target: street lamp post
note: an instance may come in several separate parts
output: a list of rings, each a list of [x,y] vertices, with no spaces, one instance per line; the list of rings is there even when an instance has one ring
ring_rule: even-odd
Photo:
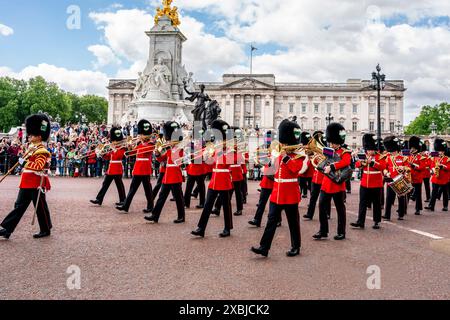
[[[377,132],[378,148],[382,147],[381,146],[382,137],[381,126],[381,91],[384,90],[386,83],[386,77],[385,75],[381,73],[381,68],[379,64],[378,64],[376,68],[376,72],[372,72],[372,89],[377,91]]]
[[[328,113],[330,114],[326,117],[326,120],[328,123],[329,126],[334,119],[334,116],[333,118],[331,113]]]
[[[399,135],[401,134],[401,130],[403,126],[402,126],[400,121],[398,119],[396,127],[397,131],[398,136]]]
[[[435,123],[434,121],[430,126],[430,130],[432,131],[432,136],[436,136],[437,134],[437,130],[438,128],[436,124]]]

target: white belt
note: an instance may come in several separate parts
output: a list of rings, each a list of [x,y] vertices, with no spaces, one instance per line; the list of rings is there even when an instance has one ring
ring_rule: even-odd
[[[40,176],[48,177],[48,174],[44,173],[46,172],[40,171],[34,171],[26,169],[21,173],[30,173]]]
[[[122,164],[122,161],[117,161],[113,160],[115,161],[110,161],[111,164]]]
[[[178,165],[174,164],[168,164],[167,163],[166,168],[170,168],[179,167]]]
[[[229,173],[231,172],[227,169],[213,169],[213,172],[216,173]]]
[[[136,161],[150,161],[150,159],[146,158],[137,158]]]
[[[377,174],[381,174],[381,171],[365,171],[362,173],[366,174],[371,175]]]
[[[275,182],[280,183],[298,183],[298,179],[275,179]]]
[[[241,165],[230,165],[231,168],[241,168]]]

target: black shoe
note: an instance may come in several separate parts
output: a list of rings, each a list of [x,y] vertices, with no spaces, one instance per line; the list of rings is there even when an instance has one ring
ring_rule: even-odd
[[[121,211],[125,213],[128,213],[128,209],[127,209],[123,206],[116,206],[116,209],[119,211]]]
[[[170,200],[171,202],[175,202],[176,201],[175,198],[171,198]]]
[[[328,236],[328,234],[323,234],[320,232],[319,232],[313,236],[314,239],[319,240],[323,238],[327,238]]]
[[[336,235],[334,238],[334,240],[339,241],[343,240],[347,237],[346,236],[341,234],[342,235]]]
[[[124,202],[119,202],[114,204],[116,205],[114,206],[123,206],[124,204]]]
[[[416,211],[415,214],[416,216],[420,216],[421,215],[420,211]]]
[[[386,221],[390,221],[391,219],[391,218],[386,216],[382,216],[382,219]]]
[[[294,257],[300,255],[300,249],[295,249],[293,248],[285,254],[289,257]]]
[[[430,199],[428,199],[423,202],[428,203],[430,202]]]
[[[144,219],[150,222],[158,223],[158,220],[156,216],[152,214],[152,215],[144,217]]]
[[[266,250],[261,247],[258,248],[252,247],[251,250],[253,253],[264,256],[265,257],[269,256],[268,255],[268,250]]]
[[[302,198],[305,199],[307,198],[307,195],[302,195]]]
[[[425,209],[430,211],[433,212],[434,212],[434,208],[429,207],[431,206],[426,206],[428,207],[425,207]]]
[[[11,233],[10,233],[6,230],[5,229],[1,229],[0,232],[0,237],[2,237],[6,239],[9,239],[11,235]]]
[[[448,208],[443,208],[442,211],[444,212],[448,212]]]
[[[191,194],[191,198],[192,197],[196,199],[198,198],[198,194]]]
[[[400,221],[403,221],[404,219],[404,217],[398,217],[399,222]]]
[[[52,234],[51,233],[50,231],[48,232],[41,232],[37,234],[33,235],[34,240],[35,239],[38,239],[48,237]]]
[[[282,227],[282,222],[278,222],[277,224],[277,228]]]
[[[185,223],[185,219],[184,218],[182,219],[178,219],[173,221],[174,224],[178,224]]]
[[[354,228],[364,229],[365,227],[364,225],[358,222],[354,223],[351,223],[350,226]]]
[[[143,213],[147,214],[152,213],[153,209],[145,209],[144,208]]]
[[[223,232],[219,234],[219,237],[224,238],[229,237],[231,236],[231,232],[228,230],[224,230]]]
[[[204,206],[202,205],[198,205],[197,204],[196,209],[204,209]]]
[[[261,226],[261,223],[254,219],[250,221],[248,221],[248,225],[249,224],[258,228],[262,227]]]
[[[380,223],[375,223],[373,227],[372,228],[376,230],[379,230],[381,228]]]
[[[220,211],[216,209],[213,209],[211,212],[211,214],[218,216],[220,216]]]
[[[311,217],[308,215],[304,215],[303,218],[310,221],[313,220],[313,217]]]
[[[243,212],[242,214],[242,211],[238,211],[234,213],[234,216],[242,216]]]
[[[92,204],[101,206],[103,204],[98,200],[90,200],[90,201]]]
[[[205,236],[205,231],[202,229],[199,228],[197,229],[196,230],[191,232],[192,235],[197,236],[204,238]]]

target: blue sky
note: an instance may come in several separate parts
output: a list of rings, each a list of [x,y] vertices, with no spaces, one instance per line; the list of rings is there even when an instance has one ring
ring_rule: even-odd
[[[194,72],[197,81],[218,81],[225,72],[248,72],[250,42],[259,49],[255,54],[254,71],[258,73],[274,73],[279,81],[345,82],[349,78],[368,78],[378,62],[389,78],[406,80],[407,92],[405,121],[410,121],[418,114],[421,105],[438,103],[450,99],[450,55],[450,0],[423,1],[419,0],[366,0],[362,1],[342,0],[297,0],[173,0],[181,12],[181,30],[188,38],[184,48],[184,61],[188,70]],[[22,0],[12,1],[0,0],[0,75],[27,78],[40,74],[67,90],[82,94],[87,93],[106,94],[105,88],[109,78],[120,77],[133,78],[143,68],[148,54],[148,42],[144,32],[152,27],[152,17],[157,0],[41,0]],[[66,26],[68,7],[74,4],[81,8],[81,30],[69,30]]]

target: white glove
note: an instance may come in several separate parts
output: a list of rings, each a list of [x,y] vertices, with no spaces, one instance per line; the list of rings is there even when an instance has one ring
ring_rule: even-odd
[[[26,161],[24,158],[19,158],[19,163],[22,167]]]

